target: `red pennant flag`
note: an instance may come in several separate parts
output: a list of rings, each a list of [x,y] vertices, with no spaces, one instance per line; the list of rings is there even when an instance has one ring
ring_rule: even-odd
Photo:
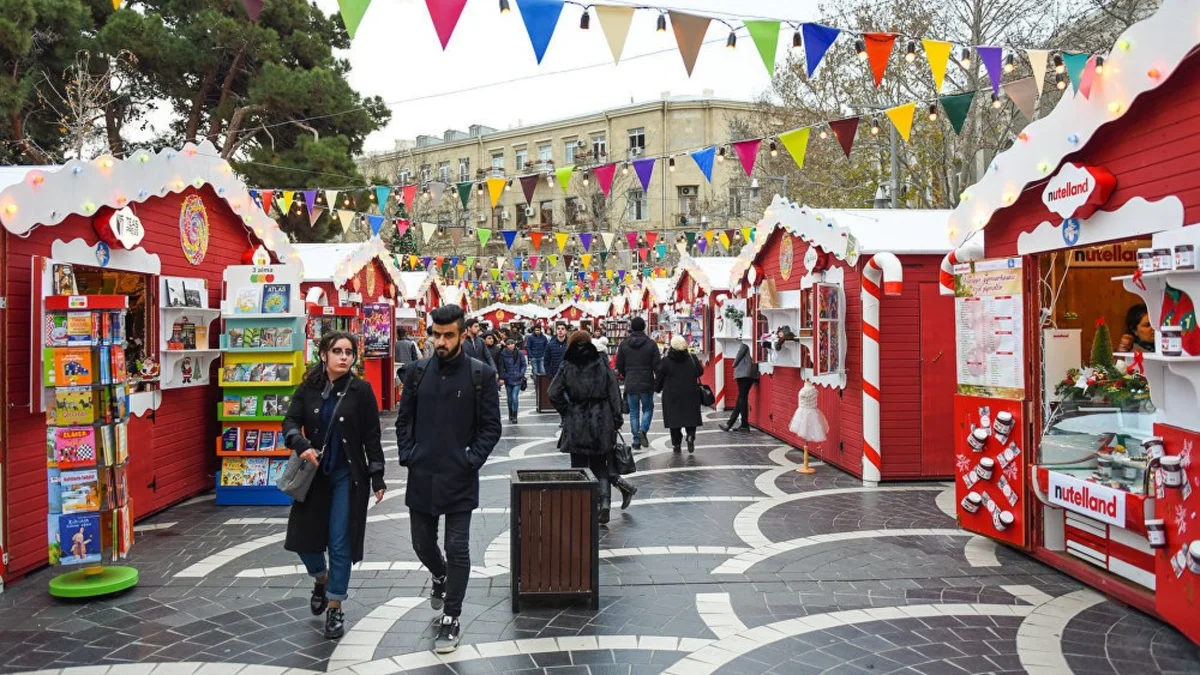
[[[444,256],[439,256],[435,258],[435,263],[437,268],[441,268],[444,262]]]
[[[633,249],[637,248],[637,242],[638,236],[636,232],[628,232],[626,236],[629,248]]]
[[[616,164],[611,163],[605,165],[599,166],[594,169],[594,173],[596,177],[604,195],[608,198],[616,169]]]
[[[535,251],[540,251],[540,247],[544,233],[540,232],[530,232],[530,238],[532,243]]]
[[[260,193],[261,201],[264,212],[269,216],[273,197],[273,190],[262,190]]]
[[[403,237],[409,228],[410,224],[410,221],[406,219],[397,219],[396,223],[397,227],[398,236]]]
[[[657,239],[658,233],[649,231],[644,234],[648,246],[653,247]]]
[[[854,141],[855,134],[861,118],[855,117],[835,121],[828,123],[842,148],[847,158],[849,158]]]
[[[875,87],[879,86],[883,78],[893,47],[896,35],[889,33],[866,33],[863,37],[868,57],[874,77]]]
[[[425,0],[441,44],[445,50],[465,6],[467,0]]]
[[[649,249],[645,247],[638,249],[638,254],[640,259],[644,262],[646,261],[649,251]]]
[[[415,206],[415,200],[418,188],[418,186],[414,184],[402,187],[402,197],[405,205],[410,214],[410,216]]]
[[[752,173],[756,160],[759,148],[761,144],[761,139],[755,139],[733,143],[733,148],[741,161],[745,173],[749,177]]]
[[[249,17],[251,22],[257,22],[265,0],[243,0],[243,6]]]

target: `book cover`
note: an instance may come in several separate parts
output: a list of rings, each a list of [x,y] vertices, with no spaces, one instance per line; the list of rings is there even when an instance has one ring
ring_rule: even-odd
[[[279,410],[278,395],[272,394],[268,394],[263,396],[263,408],[262,415],[269,417],[283,415]]]
[[[271,452],[275,450],[276,436],[276,432],[272,430],[262,430],[258,442],[258,450],[262,452]]]
[[[106,346],[98,349],[98,356],[97,360],[99,368],[99,376],[98,383],[103,384],[112,384],[111,357],[111,347]]]
[[[197,290],[187,289],[185,286],[184,293],[184,306],[189,307],[194,307],[198,308],[202,306],[202,302],[201,293]]]
[[[276,342],[277,328],[273,327],[263,327],[262,332],[261,343],[263,347],[274,347]]]
[[[114,383],[125,383],[128,379],[128,375],[125,356],[125,351],[123,347],[113,346],[110,353],[111,359],[111,370]]]
[[[250,395],[248,396],[242,396],[241,403],[241,415],[244,416],[252,417],[257,415],[258,405],[258,401],[257,396]]]
[[[59,539],[61,551],[60,563],[66,565],[92,564],[101,562],[100,514],[64,514],[59,517]]]
[[[222,415],[225,417],[233,417],[241,415],[241,397],[234,395],[224,395],[223,398]]]
[[[63,346],[67,346],[67,318],[65,314],[59,313],[47,314],[45,318],[44,335],[44,346],[48,347]]]
[[[292,395],[279,395],[279,415],[282,416],[286,415],[290,406],[292,399]]]
[[[59,528],[60,515],[52,513],[47,517],[48,551],[48,560],[49,564],[54,565],[59,564],[61,559],[60,535]]]
[[[294,329],[290,327],[285,327],[277,329],[275,340],[275,346],[281,348],[288,349],[292,349],[292,340],[294,332]]]
[[[114,425],[105,425],[100,428],[99,440],[101,449],[101,460],[105,466],[111,466],[116,464],[116,433]]]
[[[127,506],[129,501],[128,490],[128,474],[126,465],[120,465],[112,469],[114,478],[116,506],[123,507]]]
[[[98,398],[95,417],[97,422],[108,423],[112,423],[116,415],[116,404],[112,392],[106,388],[102,388],[97,391]]]
[[[184,295],[187,307],[204,307],[203,301],[207,294],[207,288],[205,280],[196,278],[183,279]]]
[[[71,471],[61,471],[60,478],[61,482],[62,512],[66,514],[98,511],[100,507],[100,489],[98,472],[95,468]]]
[[[98,477],[100,500],[100,510],[105,511],[110,511],[116,508],[116,488],[112,469],[103,468],[98,470]]]
[[[246,465],[244,484],[248,486],[266,486],[269,472],[269,458],[247,458]]]
[[[166,298],[168,307],[186,307],[185,302],[183,280],[176,278],[166,279]]]
[[[243,330],[239,328],[229,328],[227,335],[227,342],[228,348],[243,348],[244,344],[243,339]]]
[[[258,348],[262,347],[262,329],[255,327],[244,329],[244,347],[249,348]]]
[[[94,381],[91,358],[91,351],[87,349],[67,349],[54,349],[54,387],[91,385]]]
[[[288,364],[276,364],[275,369],[275,381],[282,382],[290,382],[292,375],[292,366]]]
[[[59,469],[55,467],[48,467],[48,502],[50,514],[60,514],[62,511],[62,498],[61,473]]]
[[[102,343],[101,326],[101,320],[102,312],[96,311],[91,313],[91,344],[96,345]]]
[[[262,296],[262,288],[257,285],[239,288],[235,297],[233,310],[235,314],[252,314],[260,312]]]
[[[235,452],[239,450],[239,444],[241,431],[240,427],[228,427],[223,430],[222,437],[222,450],[228,452]]]
[[[97,466],[97,455],[95,433],[95,427],[60,427],[55,429],[55,447],[56,463],[59,469],[64,470],[93,467]]]
[[[197,349],[208,349],[209,347],[208,327],[206,325],[196,324],[194,328],[195,334],[195,344]]]
[[[197,349],[196,325],[192,323],[184,323],[180,326],[182,337],[183,349],[189,350],[193,350]]]
[[[114,398],[113,399],[114,409],[113,413],[114,421],[126,420],[129,410],[129,393],[128,386],[123,383],[113,387]]]
[[[249,452],[253,452],[258,450],[259,429],[246,429],[244,433],[243,451]]]
[[[267,485],[276,485],[283,473],[286,465],[286,460],[282,459],[271,459],[268,470]]]
[[[262,295],[261,313],[266,314],[285,314],[289,312],[290,298],[290,284],[264,284]]]
[[[241,457],[224,457],[222,462],[221,475],[220,485],[228,487],[239,487],[245,484],[247,458]]]
[[[96,421],[92,392],[90,388],[60,387],[55,389],[55,410],[54,417],[56,426],[76,426],[89,425]]]
[[[277,381],[277,368],[276,364],[262,364],[261,382],[273,382]]]
[[[130,504],[126,503],[118,512],[119,523],[118,526],[118,558],[125,559],[133,546],[135,533],[133,518],[133,513]]]
[[[129,456],[128,441],[128,423],[120,423],[115,426],[116,448],[116,464],[122,464],[128,461]]]
[[[253,382],[263,382],[264,364],[260,363],[256,363],[251,366],[246,381]]]
[[[54,295],[78,295],[77,287],[72,264],[58,263],[52,264],[52,287]]]

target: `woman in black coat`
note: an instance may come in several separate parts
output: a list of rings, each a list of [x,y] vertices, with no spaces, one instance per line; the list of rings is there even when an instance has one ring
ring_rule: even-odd
[[[548,390],[549,399],[564,419],[559,445],[559,450],[570,454],[572,468],[590,468],[600,485],[600,523],[609,521],[611,497],[609,463],[616,441],[617,431],[623,423],[620,392],[616,376],[607,363],[607,355],[600,354],[585,331],[576,331],[569,337],[563,361]],[[617,486],[627,495],[622,506],[627,506],[633,490],[621,480]]]
[[[704,371],[695,356],[691,354],[683,337],[677,335],[671,339],[671,348],[659,364],[656,376],[656,391],[662,393],[663,424],[669,429],[674,452],[680,452],[684,428],[687,433],[686,437],[689,454],[694,452],[695,428],[702,425],[701,412],[701,397],[698,381]]]
[[[298,553],[314,583],[309,609],[316,615],[326,612],[325,637],[335,639],[344,634],[344,617],[340,605],[347,598],[351,565],[363,559],[368,500],[373,491],[377,501],[382,500],[386,488],[378,407],[371,385],[349,373],[359,354],[355,338],[348,333],[337,331],[324,334],[318,346],[320,360],[308,369],[288,408],[282,427],[287,447],[303,459],[319,467],[304,501],[292,502],[284,549]]]

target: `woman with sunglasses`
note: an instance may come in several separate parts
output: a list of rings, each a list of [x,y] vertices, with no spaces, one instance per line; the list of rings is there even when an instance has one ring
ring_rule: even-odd
[[[351,566],[363,559],[367,505],[372,492],[379,502],[386,488],[383,478],[384,467],[378,406],[371,385],[350,373],[359,355],[355,338],[347,332],[336,331],[323,334],[318,347],[319,360],[309,367],[294,395],[282,425],[287,447],[301,458],[319,467],[304,501],[292,502],[284,549],[298,553],[314,583],[309,607],[314,616],[326,612],[324,637],[336,640],[344,635],[344,618],[341,606],[348,594]]]

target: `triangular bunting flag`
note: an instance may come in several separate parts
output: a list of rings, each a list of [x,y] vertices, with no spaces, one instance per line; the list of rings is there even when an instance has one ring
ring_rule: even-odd
[[[357,29],[370,3],[370,0],[338,0],[338,4],[341,16],[350,38],[354,39]]]
[[[522,190],[527,204],[531,207],[539,180],[539,175],[532,175],[522,176],[520,179]]]
[[[633,249],[637,248],[638,232],[626,232],[626,238],[628,245],[628,249]]]
[[[671,26],[674,33],[679,51],[684,63],[688,76],[692,75],[697,56],[711,20],[709,17],[698,16],[680,12],[670,11],[669,13]]]
[[[700,239],[696,242],[697,248],[702,255],[706,252],[708,246],[711,242],[712,237],[711,233],[705,233],[705,237]]]
[[[537,267],[540,257],[538,256],[528,256],[528,263],[530,268],[533,269]]]
[[[726,232],[719,232],[718,238],[721,244],[727,249],[731,246],[731,242],[730,238]]]
[[[642,247],[638,249],[638,254],[639,258],[642,262],[646,262],[650,249],[647,247]]]
[[[473,187],[473,183],[469,182],[460,182],[455,186],[463,208],[465,210],[469,208],[469,201]]]
[[[377,200],[377,204],[380,214],[385,213],[387,202],[392,190],[392,188],[388,186],[378,186],[374,187]]]
[[[798,168],[803,168],[804,164],[807,146],[810,134],[810,128],[803,128],[790,131],[780,135],[779,139],[792,157]]]
[[[1090,57],[1088,53],[1063,52],[1063,60],[1074,91],[1078,94],[1082,74],[1087,64]]]
[[[770,78],[774,78],[775,62],[780,32],[780,21],[745,21],[744,24],[760,55]]]
[[[310,227],[315,227],[317,221],[320,217],[323,212],[323,208],[315,206],[307,211],[309,217]]]
[[[687,248],[690,250],[695,244],[697,236],[695,232],[689,231],[685,232],[685,236]]]
[[[465,227],[450,227],[448,230],[452,242],[456,250],[465,234]]]
[[[677,250],[679,251],[680,255],[686,254],[688,247],[687,243],[683,241],[677,241],[675,245]]]
[[[427,269],[428,269],[432,261],[432,258],[428,256],[421,257],[422,266]]]
[[[744,227],[740,229],[742,236],[744,243],[752,243],[753,229],[750,227]]]
[[[705,176],[707,181],[711,184],[712,178],[713,161],[715,157],[716,147],[715,145],[702,150],[695,151],[689,154]]]
[[[564,195],[567,191],[572,174],[574,171],[574,166],[565,166],[567,167],[562,167],[556,170],[556,176]]]
[[[518,232],[515,230],[505,230],[501,232],[506,245],[506,250],[511,250],[515,242]]]
[[[935,86],[935,93],[940,94],[944,81],[947,65],[952,47],[950,42],[936,40],[924,39],[922,43],[932,74]]]
[[[554,32],[564,5],[564,0],[516,0],[516,2],[536,56],[537,62],[541,63]]]
[[[265,0],[243,0],[242,4],[251,22],[257,22]],[[114,10],[118,9],[121,0],[113,0]]]
[[[427,184],[431,197],[431,203],[433,210],[437,209],[443,196],[446,183],[439,181],[434,181]]]
[[[609,196],[616,168],[616,164],[611,163],[595,167],[593,171],[605,197]]]
[[[307,209],[310,213],[315,209],[316,190],[304,190],[303,195],[304,201]]]
[[[849,158],[855,138],[856,131],[859,125],[860,118],[856,117],[834,121],[829,123],[830,127],[842,148],[847,158]]]
[[[426,0],[426,4],[429,11],[443,50],[445,50],[453,32],[466,4],[467,0]]]
[[[1003,52],[1003,48],[996,46],[977,46],[976,50],[988,73],[992,86],[994,95],[999,96],[1003,72],[1002,68]]]
[[[1034,120],[1037,91],[1034,77],[1027,77],[1003,85],[1004,93],[1017,107],[1030,123]]]
[[[404,186],[402,189],[402,199],[410,216],[415,208],[415,204],[418,187],[416,184]]]
[[[606,266],[609,254],[606,250],[599,253],[602,266]],[[611,270],[609,270],[610,277],[611,279]]]
[[[974,92],[940,97],[940,101],[945,113],[956,133],[960,134],[968,113],[975,94]]]
[[[578,234],[581,243],[583,247],[586,252],[590,252],[590,248],[594,237],[593,233],[585,233],[587,232]]]
[[[356,215],[355,212],[347,210],[339,210],[337,213],[343,232],[346,232]]]
[[[429,243],[433,235],[437,230],[437,223],[422,223],[423,240],[425,244]],[[426,266],[429,264],[426,261]]]
[[[492,177],[487,179],[487,185],[489,196],[491,200],[491,207],[495,209],[500,198],[503,194],[507,180],[503,178]]]
[[[665,259],[667,253],[668,247],[666,244],[659,244],[654,247],[657,255],[660,260]]]
[[[260,201],[265,214],[270,215],[271,206],[274,194],[274,190],[260,190]]]
[[[541,244],[544,233],[542,232],[530,232],[530,238],[531,242],[535,251],[540,251]]]
[[[493,281],[498,281],[500,274],[501,270],[498,268],[492,268],[490,271]]]
[[[1026,53],[1031,65],[1032,73],[1037,94],[1039,97],[1043,88],[1049,57],[1049,50],[1037,49],[1027,49]]]
[[[732,144],[734,151],[738,156],[745,172],[748,177],[752,174],[756,161],[759,148],[761,144],[761,139],[740,141]]]
[[[1090,95],[1093,84],[1095,80],[1095,64],[1096,66],[1095,55],[1089,58],[1080,79],[1079,91],[1086,99],[1090,99]]]
[[[574,254],[564,254],[562,256],[564,263],[564,267],[569,269],[572,265],[575,258]]]
[[[803,42],[805,50],[805,56],[807,75],[810,79],[826,53],[841,32],[838,28],[811,23],[804,23],[801,28]]]
[[[557,265],[558,259],[558,255],[554,254],[550,254],[552,255],[547,256],[550,266],[553,267]]]
[[[326,208],[331,209],[337,208],[339,205],[337,199],[338,194],[336,190],[325,190],[324,193],[326,202],[325,204]]]
[[[635,11],[633,7],[624,7],[600,5],[594,7],[600,24],[614,58],[614,62],[619,64],[620,59]]]
[[[410,227],[411,221],[404,219],[397,219],[396,223],[397,229],[397,236],[402,237],[404,236]]]
[[[289,213],[294,199],[294,191],[282,191],[280,200],[282,205],[281,213],[285,215]]]
[[[909,142],[912,124],[916,106],[915,101],[910,103],[892,108],[885,111],[887,115],[905,142]]]
[[[658,232],[648,231],[644,233],[644,236],[648,246],[654,246],[656,241],[658,237]]]
[[[555,234],[555,239],[557,243],[560,253],[562,253],[570,237],[569,233],[560,232]]]
[[[384,216],[380,215],[371,214],[367,216],[372,236],[377,236],[381,233],[382,226],[385,220]]]
[[[655,158],[647,158],[633,161],[633,166],[643,188],[643,192],[649,192],[649,185],[652,175],[655,162]]]
[[[460,279],[466,276],[466,272],[467,266],[464,264],[458,264],[456,267],[456,271]]]
[[[600,234],[604,244],[605,250],[611,250],[615,237],[615,233],[609,232],[604,232]]]
[[[480,243],[481,248],[485,247],[490,239],[492,232],[491,228],[477,228],[476,232]]]
[[[591,253],[585,253],[580,256],[582,266],[586,269],[589,268],[593,257]]]
[[[889,58],[892,52],[896,35],[891,33],[865,33],[863,37],[876,88],[880,85],[885,73]]]

